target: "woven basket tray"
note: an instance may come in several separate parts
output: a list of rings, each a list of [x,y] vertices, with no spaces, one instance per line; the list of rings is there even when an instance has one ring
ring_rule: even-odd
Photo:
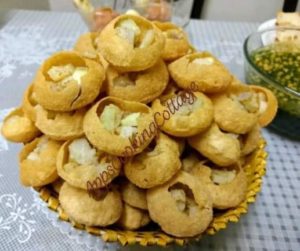
[[[39,192],[41,199],[47,203],[49,208],[57,212],[60,219],[65,221],[69,221],[76,228],[84,230],[94,235],[101,236],[104,241],[111,242],[119,241],[122,245],[131,244],[139,244],[144,246],[153,245],[165,246],[172,243],[175,243],[179,245],[183,245],[191,239],[183,238],[176,238],[168,235],[161,231],[131,231],[117,230],[108,228],[92,227],[88,227],[77,223],[69,219],[68,215],[66,215],[60,205],[56,194],[51,187],[46,186],[39,188],[34,188]],[[257,193],[261,190],[262,178],[264,176],[266,169],[265,170],[267,154],[264,149],[266,142],[261,138],[258,149],[248,158],[244,168],[246,172],[248,181],[248,186],[246,198],[242,203],[235,208],[229,209],[222,212],[215,213],[212,222],[203,234],[213,235],[222,229],[226,228],[229,222],[238,222],[241,215],[247,213],[249,203],[255,202]],[[193,240],[202,238],[199,236],[194,238]]]

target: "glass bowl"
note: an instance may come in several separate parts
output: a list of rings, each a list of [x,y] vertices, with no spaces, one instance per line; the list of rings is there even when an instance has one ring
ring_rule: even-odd
[[[115,17],[128,11],[132,14],[139,14],[151,20],[161,21],[162,22],[171,21],[179,26],[184,27],[189,23],[193,4],[193,0],[84,0],[86,1],[78,0],[73,0],[74,5],[78,10],[81,16],[89,28],[90,31],[95,32],[101,31],[105,26],[108,23]]]
[[[282,84],[287,79],[281,81],[282,78],[287,78],[290,72],[284,72],[281,79],[277,76],[271,68],[274,62],[272,58],[268,61],[264,61],[264,64],[258,66],[257,61],[258,58],[253,56],[269,47],[269,50],[274,53],[278,53],[278,47],[281,51],[285,50],[293,55],[298,55],[291,59],[293,64],[300,64],[300,43],[291,41],[287,42],[278,42],[276,37],[277,35],[292,34],[296,33],[300,34],[300,29],[294,28],[278,28],[274,27],[266,30],[256,32],[252,34],[245,40],[243,48],[244,56],[245,77],[248,84],[260,85],[273,91],[278,100],[279,106],[278,113],[270,126],[280,132],[294,138],[300,139],[300,86],[299,79],[297,88],[291,88],[291,86]],[[286,60],[279,63],[280,64],[285,64]],[[264,67],[270,70],[263,70]],[[297,81],[292,83],[295,83],[293,84],[297,85]],[[272,70],[272,74],[268,73]],[[300,75],[297,76],[300,80]]]

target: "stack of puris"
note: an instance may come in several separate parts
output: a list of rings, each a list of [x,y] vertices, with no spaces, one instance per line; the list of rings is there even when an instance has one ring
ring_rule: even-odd
[[[154,221],[168,234],[179,237],[190,237],[198,235],[205,231],[213,218],[214,209],[222,210],[235,207],[246,198],[247,178],[243,167],[244,159],[257,148],[260,137],[260,128],[270,123],[276,114],[277,106],[276,100],[269,90],[241,84],[217,58],[208,52],[196,52],[190,45],[186,34],[176,25],[151,22],[139,16],[122,15],[110,22],[101,33],[90,33],[82,35],[77,42],[73,51],[59,52],[46,59],[39,69],[34,80],[25,93],[22,105],[7,116],[3,124],[2,133],[9,141],[25,143],[19,157],[21,183],[26,186],[40,187],[51,184],[59,196],[59,202],[66,214],[74,221],[89,226],[107,226],[114,225],[124,229],[136,230]],[[94,194],[99,194],[98,200],[90,196],[87,183],[92,182],[103,172],[107,172],[105,182],[94,188]],[[124,154],[128,146],[132,149],[131,154]]]

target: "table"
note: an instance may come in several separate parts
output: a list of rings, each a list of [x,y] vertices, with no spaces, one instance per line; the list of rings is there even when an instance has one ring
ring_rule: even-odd
[[[225,230],[212,237],[205,237],[198,243],[193,243],[184,248],[172,246],[162,250],[256,250],[283,250],[300,250],[300,143],[280,136],[269,130],[264,129],[263,133],[268,143],[269,157],[266,176],[263,181],[262,191],[258,197],[256,203],[250,206],[248,214],[244,215],[237,224],[232,224]],[[17,155],[22,146],[9,143],[0,137],[0,250],[77,250],[142,250],[140,246],[122,247],[116,244],[104,244],[101,239],[74,229],[67,223],[59,221],[54,213],[48,210],[33,190],[21,186],[18,177]],[[79,35],[88,30],[77,13],[67,13],[12,10],[8,11],[0,10],[0,121],[14,107],[18,106],[26,86],[33,79],[35,72],[44,59],[56,51],[71,48]],[[246,36],[257,29],[257,23],[217,22],[192,20],[187,28],[188,33],[192,42],[198,49],[211,51],[225,63],[238,77],[243,78],[243,69],[242,44]],[[151,247],[146,250],[160,250],[155,247]]]

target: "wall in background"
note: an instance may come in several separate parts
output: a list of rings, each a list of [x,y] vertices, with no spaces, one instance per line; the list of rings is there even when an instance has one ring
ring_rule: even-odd
[[[268,19],[272,18],[276,15],[277,11],[282,9],[283,4],[283,0],[205,0],[204,5],[202,11],[202,19],[216,20],[239,21],[250,21],[261,22]],[[0,8],[30,9],[41,10],[68,11],[76,11],[76,10],[73,4],[73,0],[0,0]],[[297,8],[298,11],[300,11],[300,3],[299,1]]]
[[[201,18],[204,19],[217,20],[240,21],[250,21],[261,22],[272,18],[276,15],[277,11],[282,9],[283,4],[284,0],[205,0],[202,12]]]
[[[50,8],[48,0],[0,0],[0,8],[15,9],[24,9],[43,10],[49,10]],[[61,0],[64,1],[72,1],[70,0]]]
[[[73,4],[73,0],[48,0],[49,1],[50,7],[51,10],[58,11],[76,11],[76,9],[74,5]],[[43,0],[43,1],[47,1],[47,0]]]

